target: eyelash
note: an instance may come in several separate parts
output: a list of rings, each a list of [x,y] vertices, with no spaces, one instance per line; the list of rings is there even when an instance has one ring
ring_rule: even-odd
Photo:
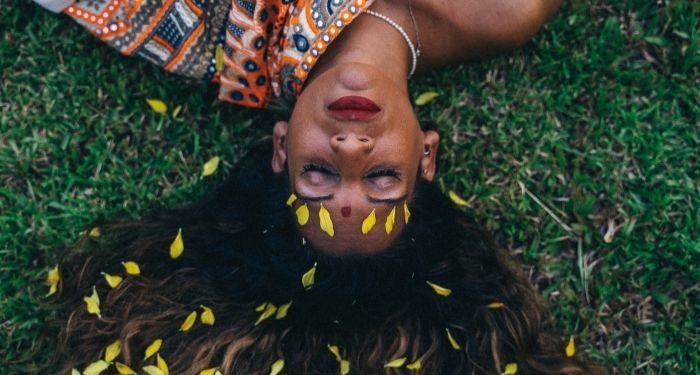
[[[365,178],[392,177],[400,180],[401,176],[399,172],[392,168],[383,168],[376,170],[372,171],[365,176]],[[333,176],[337,176],[338,174],[329,168],[319,164],[310,163],[306,164],[302,167],[302,174],[308,172],[317,172]]]
[[[387,177],[392,177],[400,180],[400,173],[394,169],[390,168],[384,168],[382,169],[376,170],[369,173],[364,177],[368,178]]]
[[[324,166],[318,164],[308,163],[310,164],[305,164],[302,168],[302,174],[308,172],[318,172],[329,175],[338,175],[330,169]]]

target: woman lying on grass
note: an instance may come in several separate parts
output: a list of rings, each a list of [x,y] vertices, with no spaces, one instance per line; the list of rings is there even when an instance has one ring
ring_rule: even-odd
[[[276,174],[269,166],[269,151],[262,147],[240,160],[228,182],[202,201],[181,209],[158,212],[138,222],[100,224],[101,236],[85,237],[51,275],[61,316],[55,329],[60,331],[56,361],[63,374],[77,368],[85,374],[113,373],[184,374],[364,374],[395,373],[438,374],[577,374],[603,373],[584,361],[551,330],[551,322],[539,299],[512,259],[448,200],[428,178],[416,178],[412,194],[404,200],[374,203],[374,208],[361,207],[337,211],[293,192],[285,171]],[[372,242],[388,243],[379,247]]]

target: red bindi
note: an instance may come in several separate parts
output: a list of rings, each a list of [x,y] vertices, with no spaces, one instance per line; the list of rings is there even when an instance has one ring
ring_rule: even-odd
[[[351,214],[351,207],[347,206],[341,208],[341,213],[343,217],[349,217]]]

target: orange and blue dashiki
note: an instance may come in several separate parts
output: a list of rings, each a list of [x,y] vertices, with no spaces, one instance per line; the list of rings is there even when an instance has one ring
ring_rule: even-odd
[[[177,74],[218,82],[220,86],[219,99],[252,107],[265,107],[273,97],[296,97],[314,64],[340,32],[375,0],[78,0],[63,11],[122,54],[140,56]]]

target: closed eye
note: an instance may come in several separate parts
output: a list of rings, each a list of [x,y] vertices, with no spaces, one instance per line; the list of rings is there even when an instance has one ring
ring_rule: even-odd
[[[330,168],[320,164],[312,163],[308,163],[304,165],[303,165],[301,173],[302,175],[307,173],[310,172],[319,172],[327,175],[336,176],[339,174]]]
[[[382,177],[392,177],[398,180],[401,180],[401,176],[399,172],[396,170],[392,168],[382,168],[375,170],[371,171],[365,175],[365,178],[372,179]]]

